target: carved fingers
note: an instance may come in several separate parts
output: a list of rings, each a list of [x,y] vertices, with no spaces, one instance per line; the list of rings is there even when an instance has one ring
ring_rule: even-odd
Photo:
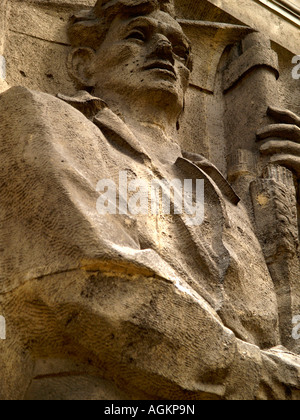
[[[283,154],[277,154],[270,157],[270,163],[277,164],[285,167],[296,173],[299,178],[300,178],[300,156],[298,157],[290,154],[286,154],[282,153]]]
[[[285,141],[271,140],[261,146],[260,149],[261,153],[265,155],[283,154],[287,154],[292,155],[296,157],[300,157],[300,144],[290,141]]]
[[[275,124],[268,126],[261,129],[257,132],[257,136],[258,140],[264,140],[268,138],[276,138],[283,139],[287,140],[287,139],[300,143],[300,128],[295,125],[285,124]]]
[[[282,123],[289,124],[293,124],[299,127],[300,127],[300,117],[297,115],[288,110],[284,110],[274,107],[269,107],[267,113],[270,116],[276,120]]]
[[[282,165],[293,171],[300,179],[300,118],[295,114],[289,111],[278,109],[271,106],[268,110],[268,115],[275,119],[278,123],[264,127],[257,132],[257,141],[265,141],[260,148],[260,152],[264,155],[269,157],[271,163]]]

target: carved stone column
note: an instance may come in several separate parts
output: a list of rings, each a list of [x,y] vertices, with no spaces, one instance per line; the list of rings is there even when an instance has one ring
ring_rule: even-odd
[[[282,166],[268,165],[268,160],[261,155],[257,141],[257,130],[274,122],[267,112],[268,106],[282,107],[277,80],[279,75],[277,54],[271,49],[270,41],[258,33],[248,35],[241,43],[235,45],[228,54],[227,59],[228,63],[223,75],[223,83],[225,102],[225,127],[228,155],[228,177],[248,208],[248,212],[251,217],[261,244],[268,267],[274,283],[278,302],[281,337],[283,345],[295,352],[299,352],[299,344],[292,339],[293,317],[300,314],[300,297],[298,243],[297,196],[295,181],[292,172]]]
[[[300,285],[299,281],[298,236],[297,208],[296,203],[296,192],[293,175],[290,171],[280,166],[270,165],[266,170],[262,178],[252,182],[251,187],[251,191],[257,229],[257,234],[262,245],[264,254],[276,289],[279,311],[279,318],[282,343],[288,348],[294,352],[299,353],[299,343],[292,338],[292,331],[293,327],[292,322],[294,316],[298,316],[300,312]]]
[[[261,175],[262,165],[258,166],[260,155],[258,146],[256,142],[256,133],[259,128],[271,123],[270,119],[267,115],[268,106],[274,105],[278,106],[278,88],[277,81],[279,74],[277,54],[271,49],[271,42],[259,33],[254,33],[245,37],[243,41],[235,45],[229,53],[228,58],[228,64],[223,74],[223,84],[225,103],[225,134],[227,142],[228,160],[228,172],[229,180],[233,184],[241,198],[247,201],[248,197],[250,181]]]

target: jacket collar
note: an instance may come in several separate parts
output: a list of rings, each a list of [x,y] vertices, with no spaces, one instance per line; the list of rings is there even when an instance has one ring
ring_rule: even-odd
[[[126,144],[131,150],[140,154],[143,160],[151,161],[151,159],[146,152],[134,134],[120,117],[110,110],[107,104],[99,98],[91,95],[85,91],[79,91],[75,96],[69,97],[64,95],[58,94],[58,98],[68,103],[80,111],[102,130],[108,130],[113,133],[118,140]],[[189,163],[196,166],[213,180],[224,195],[230,202],[236,205],[240,202],[240,199],[228,182],[217,168],[203,156],[199,154],[193,154],[182,151],[183,158],[179,158],[179,160],[184,160]]]

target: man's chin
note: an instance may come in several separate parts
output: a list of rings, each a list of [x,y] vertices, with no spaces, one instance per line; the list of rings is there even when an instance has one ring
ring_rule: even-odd
[[[156,99],[159,101],[170,103],[170,99],[172,102],[172,104],[179,104],[183,102],[181,99],[184,95],[174,79],[160,77],[150,81],[149,83],[143,82],[142,88],[141,90],[145,92],[147,96],[151,101],[152,104]]]

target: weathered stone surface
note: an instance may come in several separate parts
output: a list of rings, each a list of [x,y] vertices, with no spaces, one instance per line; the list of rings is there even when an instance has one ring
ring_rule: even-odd
[[[299,54],[297,43],[299,32],[299,20],[297,25],[284,19],[271,11],[268,7],[264,7],[256,1],[250,0],[242,0],[238,3],[233,3],[229,0],[208,0],[208,2],[220,9],[224,12],[229,14],[234,18],[243,23],[254,28],[259,31],[265,34],[271,39],[280,45],[285,47],[294,54]]]
[[[300,347],[293,331],[295,317],[300,316],[299,220],[300,140],[299,81],[291,78],[291,59],[295,50],[294,26],[283,21],[288,36],[269,28],[254,14],[259,6],[263,16],[273,16],[254,1],[242,1],[249,9],[224,1],[174,1],[178,21],[174,20],[171,1],[113,0],[6,1],[0,5],[0,52],[3,56],[0,75],[0,160],[0,315],[6,318],[6,340],[0,340],[0,400],[45,400],[162,399],[300,399]],[[162,191],[175,180],[203,181],[205,189],[204,221],[193,218],[186,208],[177,211],[178,183],[170,197],[170,212],[148,210],[146,215],[127,211],[148,199],[154,181],[162,184]],[[101,179],[120,187],[116,196],[110,196],[107,205],[119,204],[118,212],[100,214]],[[137,189],[119,190],[126,172],[128,183],[144,181],[147,193],[136,198]],[[198,196],[192,190],[190,197],[194,205]],[[120,3],[130,6],[125,12]]]

